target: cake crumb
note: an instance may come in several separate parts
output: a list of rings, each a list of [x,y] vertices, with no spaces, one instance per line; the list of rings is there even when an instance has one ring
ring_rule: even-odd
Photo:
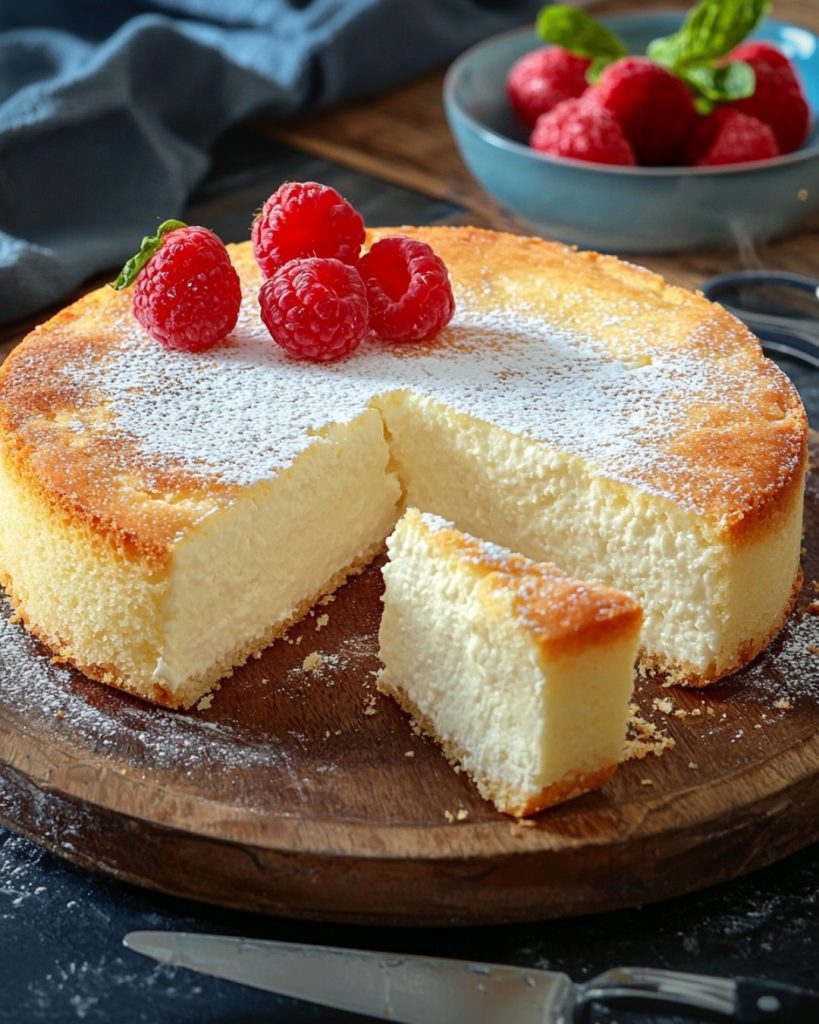
[[[264,676],[262,676],[260,680],[261,684],[265,685],[269,684],[270,681],[268,677]]]
[[[334,735],[336,736],[340,736],[342,731],[339,729],[337,730],[335,730]]]
[[[415,752],[412,750],[408,750],[404,752],[404,756],[407,758],[412,758],[415,756]]]
[[[453,814],[450,810],[446,809],[443,811],[445,819],[450,823],[452,823],[456,820]]]
[[[673,703],[669,697],[665,697],[661,698],[654,698],[652,704],[653,708],[662,712],[665,714],[670,714],[674,709]]]
[[[463,821],[467,819],[469,812],[463,808],[459,808],[456,813],[456,821]]]
[[[649,778],[645,778],[641,779],[641,785],[644,786],[653,786],[654,784],[653,780]]]
[[[295,643],[297,645],[301,644],[303,638],[301,635],[296,638]]]
[[[713,707],[709,705],[709,706],[706,707],[706,714],[709,716],[713,716],[715,715],[715,711]]]
[[[60,709],[55,712],[55,717],[59,720],[63,720],[65,717],[65,713],[64,709]]]
[[[521,828],[534,828],[536,824],[534,820],[530,818],[517,818],[515,822],[516,827]]]
[[[364,716],[371,716],[377,714],[376,699],[374,695],[369,695],[366,699],[363,711]]]
[[[319,605],[324,606],[333,602],[337,599],[335,594],[328,594],[323,597],[318,603]]]
[[[641,760],[650,754],[661,756],[664,751],[672,749],[676,746],[675,740],[657,726],[641,717],[638,708],[632,711],[628,724],[628,733],[624,744],[623,761]]]
[[[329,621],[329,615],[325,613],[317,618],[316,622],[315,631],[319,631],[327,625]]]
[[[306,671],[316,671],[322,666],[323,660],[320,654],[314,651],[305,657],[302,664],[302,669]]]
[[[197,710],[202,711],[206,710],[211,707],[213,700],[213,694],[210,693],[203,696],[198,702],[196,706]]]
[[[761,723],[757,723],[754,725],[754,729],[759,730],[761,730],[763,727]]]
[[[330,738],[331,734],[330,730],[326,730],[324,734],[324,738],[325,740],[329,738]]]
[[[774,703],[774,707],[781,710],[789,710],[793,708],[793,704],[786,698],[778,698]]]
[[[693,708],[690,713],[692,717],[701,717],[703,712],[701,708]]]
[[[696,762],[692,761],[691,760],[688,764],[688,768],[692,770],[696,770],[700,767],[699,766]]]

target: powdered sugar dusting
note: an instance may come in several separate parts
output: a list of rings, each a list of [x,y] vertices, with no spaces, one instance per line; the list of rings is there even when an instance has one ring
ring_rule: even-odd
[[[77,359],[63,370],[90,405],[104,403],[113,416],[105,431],[134,443],[146,459],[168,459],[198,475],[230,484],[249,485],[289,465],[330,422],[348,422],[378,397],[405,388],[525,437],[541,440],[589,460],[600,472],[682,501],[696,511],[704,511],[708,490],[730,492],[740,502],[754,484],[754,474],[716,465],[705,488],[690,456],[677,443],[682,429],[703,405],[721,404],[729,421],[742,422],[753,404],[757,377],[722,371],[717,364],[680,351],[670,353],[645,341],[639,360],[614,360],[594,340],[552,326],[524,309],[497,308],[487,311],[460,293],[455,319],[434,345],[386,346],[367,341],[350,357],[333,365],[291,360],[270,339],[259,318],[255,297],[247,295],[237,328],[228,344],[196,355],[166,350],[147,336],[128,313],[114,327],[118,348],[97,362]],[[689,476],[700,480],[696,489],[686,487]]]

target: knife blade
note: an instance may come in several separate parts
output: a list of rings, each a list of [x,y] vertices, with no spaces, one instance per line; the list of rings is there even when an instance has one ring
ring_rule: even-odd
[[[679,1012],[749,1024],[815,1024],[819,1019],[819,995],[790,985],[753,978],[732,979],[649,968],[616,967],[583,984],[574,984],[567,975],[546,970],[476,962],[189,933],[146,931],[129,933],[123,940],[125,947],[158,961],[316,1004],[406,1024],[590,1024],[596,1009],[621,1007],[646,1012]]]
[[[380,953],[208,935],[141,931],[127,934],[124,945],[163,964],[176,965],[257,988],[326,1006],[405,1024],[518,1024],[571,1024],[574,1004],[574,986],[567,975],[556,972],[420,956]]]

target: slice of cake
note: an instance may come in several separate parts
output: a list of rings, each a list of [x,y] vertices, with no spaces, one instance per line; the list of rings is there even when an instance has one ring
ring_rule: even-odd
[[[580,583],[550,564],[537,562],[462,533],[440,517],[409,509],[387,542],[390,560],[383,570],[386,585],[380,635],[382,670],[378,688],[394,697],[441,746],[451,760],[460,762],[483,795],[506,813],[523,817],[602,785],[622,758],[642,612],[634,599],[618,591]]]

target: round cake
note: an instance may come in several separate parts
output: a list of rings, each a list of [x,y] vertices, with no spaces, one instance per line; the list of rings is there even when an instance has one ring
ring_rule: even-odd
[[[448,265],[457,305],[454,320],[430,343],[392,345],[370,341],[336,364],[292,360],[272,342],[258,315],[259,274],[249,243],[230,248],[245,294],[237,328],[218,347],[198,354],[168,351],[148,336],[132,317],[129,295],[105,288],[92,292],[32,332],[0,370],[0,570],[12,603],[30,630],[89,676],[170,706],[188,707],[375,555],[406,505],[444,517],[458,528],[589,581],[629,591],[644,609],[639,664],[698,686],[722,677],[753,659],[783,625],[798,590],[807,422],[798,394],[744,326],[721,308],[622,261],[534,239],[468,228],[400,228],[400,232],[429,242]]]

